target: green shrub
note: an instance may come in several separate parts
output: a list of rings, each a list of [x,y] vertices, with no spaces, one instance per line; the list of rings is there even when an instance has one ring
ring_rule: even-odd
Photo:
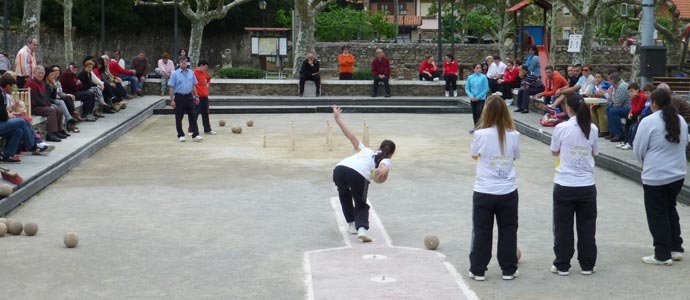
[[[373,75],[371,72],[371,70],[358,70],[354,72],[353,77],[354,80],[373,80]]]
[[[244,68],[238,67],[236,68],[225,68],[220,70],[216,72],[216,76],[220,78],[237,79],[260,79],[264,77],[264,73],[262,70],[254,68]]]

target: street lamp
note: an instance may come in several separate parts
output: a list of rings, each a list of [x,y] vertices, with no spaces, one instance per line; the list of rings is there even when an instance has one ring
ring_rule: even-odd
[[[260,0],[259,3],[259,7],[262,13],[262,26],[265,26],[265,10],[267,6],[267,1],[263,0]]]

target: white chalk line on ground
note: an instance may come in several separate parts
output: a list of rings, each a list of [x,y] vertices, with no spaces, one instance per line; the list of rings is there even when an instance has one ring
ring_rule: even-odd
[[[314,291],[310,260],[308,256],[312,253],[318,253],[337,250],[348,249],[353,248],[347,230],[348,225],[343,216],[340,206],[340,202],[338,197],[331,197],[330,202],[336,217],[336,221],[341,233],[345,246],[341,247],[329,248],[306,251],[303,257],[303,263],[305,275],[305,285],[307,290],[305,300],[314,300]],[[473,290],[471,290],[457,270],[451,263],[446,260],[446,256],[439,252],[433,251],[440,259],[446,269],[454,279],[464,296],[469,300],[479,300],[479,298]],[[379,227],[387,246],[399,249],[407,249],[419,251],[427,251],[418,248],[408,247],[401,247],[392,245],[392,241],[381,220],[369,200],[370,210],[370,218]]]

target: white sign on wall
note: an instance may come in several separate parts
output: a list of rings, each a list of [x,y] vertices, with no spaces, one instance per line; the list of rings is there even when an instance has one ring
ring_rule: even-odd
[[[569,37],[569,42],[567,52],[573,52],[577,53],[581,52],[581,48],[582,36],[581,34],[571,34]]]

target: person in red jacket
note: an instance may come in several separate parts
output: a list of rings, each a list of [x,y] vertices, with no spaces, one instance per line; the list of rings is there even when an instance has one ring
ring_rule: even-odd
[[[520,88],[521,81],[519,77],[519,70],[520,62],[518,61],[513,62],[509,59],[506,59],[506,68],[504,73],[503,78],[498,79],[497,82],[499,85],[499,91],[501,91],[503,99],[512,99],[512,90],[516,88]]]
[[[629,113],[628,113],[626,125],[628,129],[626,135],[625,140],[615,147],[623,150],[627,150],[632,149],[632,146],[637,129],[638,124],[640,119],[639,117],[645,107],[645,105],[647,98],[643,90],[641,90],[638,84],[633,82],[628,85],[628,92],[631,98],[630,100],[631,106]]]
[[[372,73],[374,77],[372,97],[376,97],[378,88],[379,82],[383,82],[385,89],[385,97],[390,97],[390,88],[389,84],[390,72],[390,62],[385,56],[384,51],[380,48],[376,50],[376,56],[372,63]]]
[[[459,69],[457,61],[455,60],[454,55],[449,53],[444,58],[443,67],[443,71],[445,83],[445,96],[449,97],[451,89],[453,92],[453,97],[457,97],[457,80],[459,76]]]
[[[423,81],[434,81],[438,80],[439,76],[439,70],[434,59],[433,55],[428,55],[424,61],[420,64],[419,71],[419,79]]]
[[[133,97],[137,95],[138,80],[136,76],[135,70],[131,69],[132,70],[127,70],[120,66],[115,59],[111,59],[108,64],[108,68],[113,75],[122,79],[130,82],[130,95]]]
[[[544,84],[545,88],[544,92],[535,95],[536,98],[544,97],[543,103],[547,105],[552,103],[552,97],[555,95],[556,91],[563,87],[569,87],[567,80],[559,73],[554,71],[553,66],[549,65],[545,67],[545,72],[546,78]]]

